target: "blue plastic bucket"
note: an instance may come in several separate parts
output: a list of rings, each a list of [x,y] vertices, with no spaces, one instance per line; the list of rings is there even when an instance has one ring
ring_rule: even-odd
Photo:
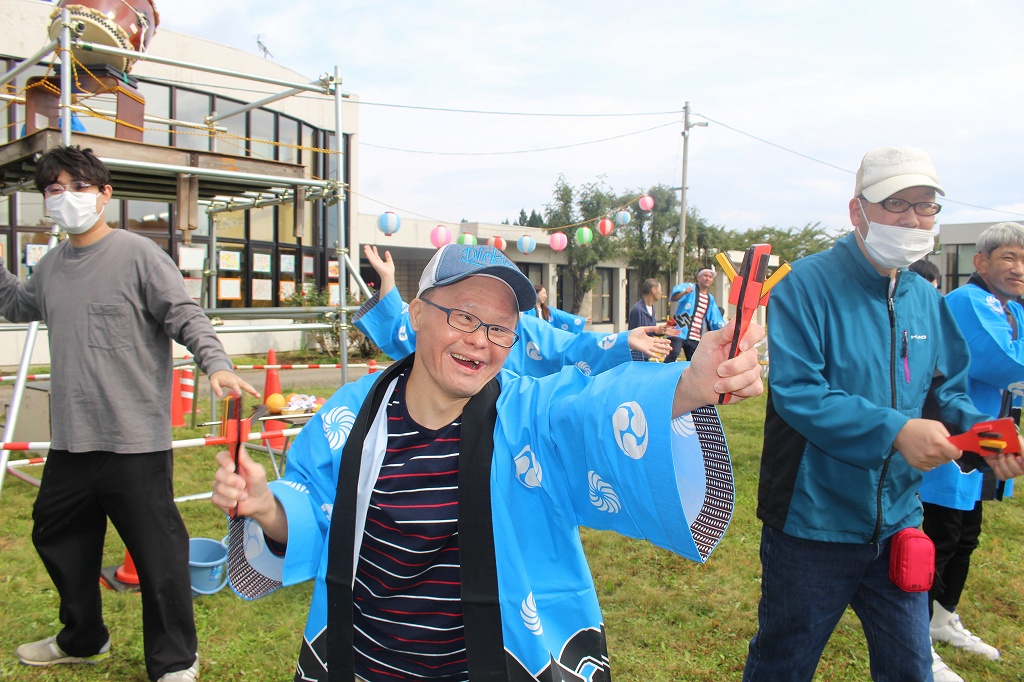
[[[189,563],[191,586],[193,593],[201,595],[208,595],[216,593],[226,585],[227,579],[226,563],[227,559],[227,548],[218,540],[207,538],[190,538],[189,543]]]

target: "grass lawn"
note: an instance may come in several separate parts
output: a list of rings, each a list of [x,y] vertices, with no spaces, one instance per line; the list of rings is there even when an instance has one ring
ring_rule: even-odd
[[[758,550],[760,526],[754,515],[764,404],[763,398],[721,409],[736,471],[737,504],[730,530],[707,564],[701,567],[643,542],[585,529],[582,533],[605,614],[614,678],[620,681],[739,680],[749,639],[755,631],[760,569]],[[142,656],[140,601],[137,594],[104,592],[105,616],[113,638],[113,655],[104,665],[45,669],[20,666],[13,652],[18,644],[47,636],[59,630],[56,593],[31,544],[31,508],[36,489],[8,475],[0,499],[0,679],[146,681]],[[1024,585],[1022,577],[1024,523],[1018,498],[987,504],[985,528],[959,612],[967,625],[1003,652],[1002,662],[992,662],[940,646],[940,652],[955,671],[971,682],[1024,679],[1024,636],[1021,631]],[[194,599],[203,680],[290,681],[312,585],[289,587],[257,602],[246,603],[228,590]],[[856,617],[848,613],[831,639],[818,670],[818,680],[869,680],[866,646]],[[175,484],[178,495],[208,491],[212,476],[214,448],[197,448],[177,452]],[[222,514],[206,501],[182,502],[181,510],[192,537],[222,538],[227,528]],[[124,548],[113,528],[108,529],[104,566],[123,562]],[[329,386],[311,386],[295,391],[329,396]],[[199,437],[203,430],[176,429],[175,438]],[[33,466],[25,471],[38,476],[42,469]]]

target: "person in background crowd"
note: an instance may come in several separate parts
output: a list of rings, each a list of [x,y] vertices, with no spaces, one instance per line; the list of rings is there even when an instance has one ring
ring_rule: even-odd
[[[914,262],[908,268],[922,277],[931,284],[933,284],[936,289],[940,289],[940,272],[938,266],[925,258]]]
[[[526,311],[523,315],[532,315],[549,322],[556,328],[573,333],[578,333],[583,331],[585,324],[590,323],[590,318],[581,317],[547,305],[548,295],[546,287],[536,284],[535,289],[537,297],[537,304],[533,309]]]
[[[49,150],[36,162],[35,183],[51,216],[68,236],[41,259],[26,283],[0,266],[0,313],[12,322],[43,320],[48,328],[51,366],[52,439],[33,513],[33,542],[60,596],[59,618],[63,627],[57,634],[16,648],[21,663],[34,666],[99,662],[110,657],[111,638],[103,619],[99,578],[108,516],[123,540],[137,568],[141,589],[145,662],[149,679],[164,682],[190,682],[199,670],[189,568],[189,536],[173,498],[171,432],[169,401],[172,385],[172,339],[187,347],[219,397],[225,391],[259,393],[231,371],[233,366],[204,311],[189,297],[176,264],[155,242],[126,230],[110,228],[102,215],[113,194],[109,170],[90,150],[67,146]]]
[[[1024,226],[1011,222],[992,225],[979,235],[973,262],[975,270],[968,282],[947,294],[944,299],[969,346],[968,392],[976,408],[982,412],[999,417],[1010,416],[1015,392],[1019,395],[1024,384],[1024,342],[1018,333],[1024,310],[1017,300],[1024,292]],[[1001,652],[962,626],[957,608],[968,577],[972,554],[978,545],[982,528],[983,500],[999,500],[1010,491],[1013,481],[1001,482],[988,464],[988,458],[974,453],[966,453],[958,460],[925,473],[920,492],[924,510],[923,529],[934,542],[936,550],[936,578],[929,595],[931,611],[930,634],[933,639],[996,661]],[[950,671],[936,674],[937,682],[955,682],[961,678]]]
[[[675,286],[670,293],[669,301],[676,303],[673,318],[681,330],[680,337],[672,339],[673,350],[664,362],[675,362],[682,349],[686,360],[690,359],[701,338],[706,331],[721,329],[725,323],[722,313],[710,291],[715,278],[715,271],[709,267],[698,271],[696,289],[693,284],[684,283]]]
[[[662,297],[662,284],[655,279],[649,278],[641,284],[641,297],[632,308],[628,316],[628,330],[644,327],[650,327],[658,325],[654,306]],[[655,356],[637,351],[632,351],[633,360],[645,362]]]

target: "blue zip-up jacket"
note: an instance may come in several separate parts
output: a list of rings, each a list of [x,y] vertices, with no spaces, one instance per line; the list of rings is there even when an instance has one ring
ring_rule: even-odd
[[[889,277],[880,276],[860,250],[853,232],[837,241],[832,249],[795,261],[792,272],[773,289],[769,306],[768,335],[771,369],[758,497],[758,517],[769,526],[793,536],[817,541],[855,543],[877,542],[904,528],[920,525],[922,514],[917,492],[923,475],[892,448],[896,436],[910,418],[920,418],[926,397],[931,391],[941,420],[962,432],[984,419],[967,396],[968,347],[945,302],[925,280],[900,269],[891,298]]]
[[[968,383],[968,392],[976,408],[989,415],[999,416],[1004,388],[1019,395],[1024,387],[1024,339],[1015,339],[1002,305],[997,298],[980,286],[969,283],[949,293],[945,300],[971,348]],[[972,510],[982,497],[983,472],[978,469],[965,474],[956,463],[951,462],[925,474],[920,491],[921,499],[926,502],[960,510]],[[1019,324],[1024,323],[1024,307],[1012,300],[1006,305]],[[1008,495],[1012,488],[1012,481],[1007,481],[1003,496]]]

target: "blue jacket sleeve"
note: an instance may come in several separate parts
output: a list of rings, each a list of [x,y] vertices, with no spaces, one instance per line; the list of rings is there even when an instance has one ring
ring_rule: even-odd
[[[577,334],[583,331],[586,321],[584,317],[578,316],[556,308],[549,307],[551,318],[550,323],[557,329]]]
[[[622,363],[632,361],[628,345],[628,332],[617,333],[585,332],[574,334],[560,330],[537,317],[525,315],[520,318],[516,330],[520,337],[505,363],[505,368],[519,375],[539,377],[559,372],[565,366],[574,365],[586,374],[603,372]]]
[[[721,329],[726,324],[722,313],[713,295],[709,295],[709,308],[705,316],[709,330],[716,330]]]
[[[353,324],[368,337],[386,354],[394,360],[398,360],[412,353],[415,348],[415,333],[409,321],[408,305],[402,301],[398,289],[394,288],[382,299],[376,294],[363,304],[354,314],[352,320]]]
[[[671,420],[671,397],[685,366],[660,366],[632,363],[589,378],[567,368],[557,375],[515,383],[516,411],[540,426],[534,446],[546,486],[552,485],[552,497],[568,500],[576,524],[643,538],[695,561],[703,562],[726,529],[732,506],[732,478],[723,436],[714,408],[704,408],[697,414]],[[710,504],[723,512],[710,535],[698,540],[698,529],[706,528]],[[502,427],[516,445],[522,440],[516,419],[502,416]],[[715,449],[714,455],[702,447]]]

